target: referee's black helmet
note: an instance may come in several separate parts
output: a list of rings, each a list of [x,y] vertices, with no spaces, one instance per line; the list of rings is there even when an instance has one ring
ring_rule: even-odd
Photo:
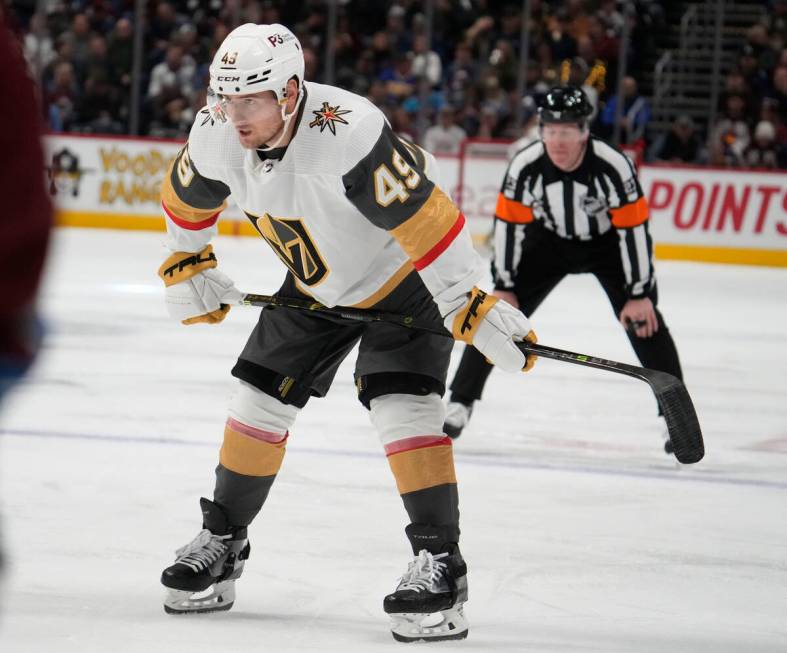
[[[581,88],[573,86],[553,87],[546,95],[539,110],[539,116],[541,125],[552,123],[577,123],[582,127],[593,112],[593,108],[587,96]]]

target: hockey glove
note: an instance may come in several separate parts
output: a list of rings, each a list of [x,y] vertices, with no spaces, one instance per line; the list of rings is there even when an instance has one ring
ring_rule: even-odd
[[[207,323],[214,324],[222,321],[231,308],[229,304],[240,300],[243,294],[236,289],[231,279],[216,269],[217,261],[210,245],[198,253],[175,252],[163,263],[158,272],[166,287],[166,305],[170,315],[184,324]]]
[[[444,320],[445,327],[454,334],[454,338],[475,346],[491,363],[507,371],[529,371],[535,363],[537,357],[533,355],[526,355],[516,346],[515,341],[525,340],[534,343],[538,340],[526,316],[511,305],[475,287],[469,294],[467,302],[447,315]]]

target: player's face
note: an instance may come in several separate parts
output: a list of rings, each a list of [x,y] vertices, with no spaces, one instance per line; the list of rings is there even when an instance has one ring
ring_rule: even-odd
[[[581,161],[588,138],[588,130],[580,129],[579,125],[570,123],[564,124],[545,124],[542,129],[542,138],[549,158],[558,168],[568,171],[575,169]]]
[[[231,121],[238,135],[241,145],[246,148],[251,149],[265,146],[268,142],[274,142],[285,125],[281,115],[282,108],[273,92],[267,91],[258,94],[242,95],[222,95],[218,97],[221,108]]]

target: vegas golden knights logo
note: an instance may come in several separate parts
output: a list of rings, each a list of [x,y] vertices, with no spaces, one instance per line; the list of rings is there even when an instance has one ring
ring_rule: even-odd
[[[323,280],[329,271],[318,251],[301,219],[297,218],[277,218],[266,213],[261,217],[246,213],[257,230],[296,278],[307,286],[315,286]]]

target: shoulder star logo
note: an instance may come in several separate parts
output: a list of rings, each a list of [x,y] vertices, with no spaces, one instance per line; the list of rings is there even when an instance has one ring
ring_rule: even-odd
[[[319,127],[321,133],[327,127],[334,136],[336,133],[336,123],[349,124],[348,121],[340,116],[350,113],[352,110],[340,110],[340,105],[330,106],[328,102],[322,102],[322,110],[315,110],[311,112],[317,117],[309,123],[309,128]]]

